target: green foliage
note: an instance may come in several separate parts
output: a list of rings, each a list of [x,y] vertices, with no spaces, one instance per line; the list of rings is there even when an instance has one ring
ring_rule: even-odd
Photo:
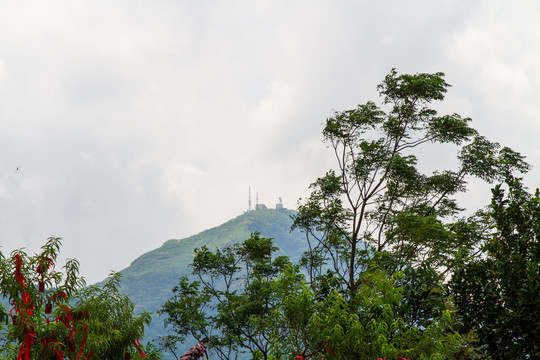
[[[500,184],[493,189],[493,198],[485,220],[492,230],[491,236],[483,248],[483,256],[477,257],[465,258],[463,264],[457,268],[452,278],[452,293],[457,306],[462,332],[474,331],[478,336],[478,344],[489,358],[497,359],[507,357],[524,359],[540,358],[540,346],[538,340],[540,336],[540,268],[540,198],[538,189],[534,195],[529,194],[518,179],[510,177],[505,181],[508,188],[506,192]]]
[[[167,315],[166,323],[175,334],[162,338],[162,346],[174,352],[176,344],[191,336],[197,339],[210,337],[213,350],[219,358],[227,359],[247,353],[253,358],[268,359],[289,359],[300,353],[309,358],[344,359],[373,359],[386,356],[390,359],[402,356],[418,359],[452,359],[468,347],[467,340],[453,330],[453,313],[447,308],[439,275],[432,269],[426,266],[415,268],[408,267],[389,277],[374,265],[362,274],[359,290],[352,294],[330,289],[323,298],[303,281],[297,269],[282,258],[271,258],[275,248],[271,241],[255,235],[241,244],[212,252],[206,248],[198,249],[193,262],[193,270],[199,277],[199,281],[189,282],[187,278],[182,278],[178,286],[173,289],[174,295],[162,308],[161,313]],[[326,351],[327,344],[332,350]]]
[[[144,335],[144,328],[152,321],[149,313],[144,312],[136,316],[134,314],[134,304],[128,296],[119,292],[119,285],[122,274],[112,273],[103,284],[90,286],[82,289],[77,293],[77,300],[75,300],[75,308],[83,309],[90,314],[87,323],[88,328],[87,349],[94,353],[92,359],[124,359],[124,355],[127,349],[131,352],[133,358],[137,358],[141,355],[138,350],[144,351],[137,343]]]
[[[441,278],[437,272],[425,264],[418,267],[407,266],[403,271],[403,275],[397,279],[395,285],[402,289],[403,298],[400,309],[399,315],[407,325],[425,328],[429,326],[433,319],[441,316],[446,309],[446,296],[444,287]]]
[[[196,250],[192,265],[193,272],[199,280],[191,282],[185,277],[181,278],[179,284],[173,290],[173,297],[165,303],[159,313],[167,315],[165,323],[170,327],[174,334],[161,339],[162,346],[174,352],[177,342],[182,342],[189,336],[199,340],[205,337],[210,338],[211,347],[219,358],[228,359],[246,352],[253,356],[268,359],[271,354],[298,350],[302,338],[301,334],[308,320],[313,302],[310,297],[312,293],[304,283],[297,267],[292,266],[287,258],[282,256],[274,257],[273,254],[277,249],[271,239],[262,237],[256,232],[250,238],[241,243],[219,249],[214,252],[205,247]]]
[[[439,309],[436,313],[432,311],[427,318],[424,314],[415,314],[410,310],[411,302],[415,302],[411,290],[398,286],[399,282],[411,284],[413,276],[405,281],[403,272],[397,272],[389,278],[383,270],[373,269],[362,274],[362,286],[351,298],[347,298],[335,291],[323,301],[313,317],[310,329],[311,344],[320,346],[311,348],[311,356],[328,359],[364,359],[369,360],[379,358],[397,359],[399,356],[416,359],[452,359],[466,343],[460,335],[452,330],[453,319],[451,312],[438,304],[426,304],[430,301],[416,302],[417,307],[426,310]],[[408,292],[409,300],[404,296]],[[405,312],[409,317],[402,316]]]
[[[144,351],[137,341],[144,335],[144,326],[150,322],[150,315],[146,313],[135,316],[133,311],[134,305],[127,296],[118,292],[119,274],[114,274],[101,286],[85,287],[85,280],[79,276],[79,263],[73,259],[68,259],[61,272],[55,269],[61,243],[60,238],[51,237],[43,247],[41,253],[29,257],[23,250],[15,250],[10,258],[0,257],[0,296],[8,299],[13,309],[8,313],[3,308],[1,318],[8,321],[3,334],[4,338],[0,353],[0,357],[11,358],[17,354],[43,359],[57,359],[59,355],[63,358],[75,359],[83,356],[95,359],[124,359],[125,351],[131,351],[134,358],[139,358],[139,350]]]

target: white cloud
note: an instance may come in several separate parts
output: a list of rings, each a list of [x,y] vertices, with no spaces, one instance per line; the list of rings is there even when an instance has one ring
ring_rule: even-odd
[[[191,200],[195,200],[197,191],[193,187],[193,185],[200,184],[205,173],[192,164],[184,162],[182,160],[175,158],[167,167],[163,175],[163,182],[168,196],[173,196],[179,198],[180,201],[184,200],[189,197]]]
[[[5,252],[23,245],[36,250],[52,234],[65,237],[64,255],[81,259],[81,271],[93,282],[102,279],[111,269],[120,270],[140,254],[159,246],[170,237],[183,237],[224,222],[246,210],[248,185],[271,207],[282,196],[286,207],[294,207],[297,199],[308,194],[308,185],[333,165],[332,155],[321,143],[321,124],[333,111],[346,109],[377,98],[375,87],[393,66],[401,72],[443,71],[454,86],[440,109],[473,117],[475,125],[498,141],[519,147],[533,163],[540,163],[540,156],[532,138],[539,132],[537,95],[540,91],[538,5],[535,1],[517,1],[507,5],[488,2],[442,1],[321,2],[221,1],[206,2],[164,1],[146,2],[72,1],[5,3],[0,4],[0,218],[0,244]],[[17,166],[23,166],[20,174],[12,173]]]

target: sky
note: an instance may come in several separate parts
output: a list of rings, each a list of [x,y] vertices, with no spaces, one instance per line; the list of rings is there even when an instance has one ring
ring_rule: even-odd
[[[452,85],[444,101],[436,106],[440,113],[455,113],[473,118],[472,126],[489,139],[522,153],[533,167],[524,180],[532,190],[540,185],[540,147],[536,142],[540,129],[540,3],[536,0],[495,1],[440,0],[322,1],[218,0],[94,0],[14,1],[0,0],[0,250],[6,255],[22,246],[33,255],[51,235],[62,237],[61,263],[67,258],[79,259],[81,273],[90,284],[102,280],[112,271],[121,271],[140,255],[158,247],[170,238],[181,239],[224,223],[248,210],[248,196],[273,208],[281,196],[285,208],[296,208],[298,199],[309,196],[309,184],[335,165],[333,155],[322,141],[322,123],[336,111],[351,109],[370,100],[381,101],[375,88],[394,67],[399,73],[444,72],[446,81]],[[489,191],[473,180],[466,201],[469,207],[484,206],[489,200]],[[424,154],[430,164],[451,163],[455,153],[439,151]]]

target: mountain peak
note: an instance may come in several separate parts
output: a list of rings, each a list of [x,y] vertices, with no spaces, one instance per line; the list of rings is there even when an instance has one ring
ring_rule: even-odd
[[[298,231],[290,231],[293,220],[292,216],[298,212],[293,210],[283,209],[256,209],[242,214],[218,226],[183,239],[172,239],[167,241],[160,247],[141,255],[131,263],[131,265],[122,271],[121,291],[129,296],[136,305],[136,311],[148,311],[154,313],[171,297],[173,287],[177,285],[180,276],[191,276],[190,265],[194,255],[194,249],[206,246],[212,250],[241,242],[249,238],[253,232],[258,232],[264,237],[273,238],[276,246],[280,248],[276,255],[288,255],[292,261],[297,261],[306,249],[305,236]],[[147,331],[147,338],[151,339],[164,335],[163,324],[154,320]]]
[[[292,223],[292,217],[297,211],[285,209],[258,209],[243,213],[219,226],[205,230],[199,233],[183,239],[170,239],[158,248],[143,254],[133,261],[130,266],[123,270],[122,291],[130,296],[137,306],[137,310],[155,311],[167,300],[172,288],[176,286],[180,276],[187,276],[191,274],[189,267],[194,255],[194,249],[206,246],[212,250],[241,242],[249,238],[253,232],[258,232],[264,237],[273,238],[276,245],[280,248],[277,255],[287,255],[295,262],[305,250],[306,245],[304,236],[298,231],[290,231]]]

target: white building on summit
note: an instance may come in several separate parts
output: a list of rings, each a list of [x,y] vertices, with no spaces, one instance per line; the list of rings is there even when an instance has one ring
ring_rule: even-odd
[[[265,204],[259,203],[258,198],[258,192],[256,192],[256,202],[254,211],[255,210],[261,210],[268,209],[268,208]],[[275,205],[275,209],[278,210],[282,210],[287,209],[283,206],[283,202],[281,197],[279,197],[279,203]],[[251,211],[251,189],[249,186],[249,193],[248,206],[249,206],[247,211]]]

